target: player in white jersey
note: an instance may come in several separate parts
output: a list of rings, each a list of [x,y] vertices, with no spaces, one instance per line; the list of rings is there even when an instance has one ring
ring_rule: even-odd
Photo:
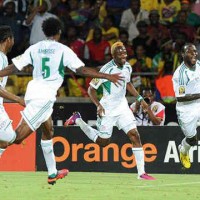
[[[185,136],[184,138],[179,146],[180,158],[182,165],[186,168],[190,168],[191,166],[189,155],[189,149],[193,146],[197,145],[197,123],[200,118],[200,61],[196,59],[198,54],[196,48],[193,44],[189,43],[184,45],[182,49],[182,53],[183,61],[179,67],[175,70],[173,77],[173,85],[177,101],[176,108],[179,124]]]
[[[8,77],[4,77],[0,78],[0,144],[2,148],[0,148],[0,158],[4,151],[6,146],[10,144],[8,143],[11,142],[15,140],[16,136],[12,126],[12,121],[8,116],[4,108],[3,103],[3,98],[19,103],[19,104],[24,106],[25,104],[23,99],[7,91],[5,88],[7,80]],[[14,43],[14,41],[13,34],[10,27],[8,26],[0,26],[0,70],[4,69],[8,64],[8,62],[6,54],[11,50]]]
[[[53,150],[53,143],[52,139],[53,135],[53,127],[51,115],[53,111],[53,106],[56,99],[57,90],[58,90],[62,83],[64,78],[64,67],[67,67],[73,71],[82,75],[101,78],[106,78],[117,84],[119,80],[123,80],[123,77],[119,74],[113,74],[113,75],[101,73],[86,67],[84,67],[84,63],[80,60],[72,50],[66,46],[58,42],[61,34],[61,24],[59,20],[55,18],[48,18],[43,23],[42,28],[47,38],[46,40],[37,43],[29,47],[22,55],[12,59],[13,63],[4,69],[0,71],[0,77],[12,74],[17,70],[21,70],[24,66],[33,65],[33,80],[29,82],[27,88],[25,96],[26,108],[21,112],[22,116],[22,119],[16,130],[16,138],[13,143],[18,144],[20,143],[34,131],[41,126],[42,130],[42,135],[41,144],[48,171],[48,184],[54,184],[59,179],[64,178],[68,173],[68,169],[58,170],[56,168],[55,156]],[[0,149],[4,147],[0,145]],[[13,142],[10,140],[6,142]]]
[[[126,133],[133,145],[132,151],[134,153],[137,165],[138,175],[138,179],[152,180],[156,179],[146,173],[144,167],[144,153],[140,139],[140,137],[136,127],[136,122],[135,118],[128,105],[126,97],[126,88],[130,93],[130,94],[136,97],[138,101],[140,101],[144,109],[148,109],[148,106],[143,99],[138,93],[133,86],[130,81],[132,70],[131,66],[126,60],[127,56],[127,52],[122,42],[115,42],[111,48],[111,52],[113,59],[101,68],[101,72],[112,74],[113,73],[122,73],[125,78],[121,83],[121,85],[117,87],[109,81],[104,79],[92,79],[88,91],[90,97],[93,102],[97,107],[97,126],[98,130],[91,127],[82,120],[80,113],[76,112],[65,122],[65,126],[77,124],[90,139],[95,142],[101,146],[105,146],[109,144],[111,136],[112,136],[113,126],[117,126],[119,130],[120,128]],[[103,87],[103,95],[100,101],[98,100],[96,92],[100,85],[104,86]]]
[[[155,101],[154,100],[154,95],[151,89],[145,89],[142,91],[142,95],[144,99],[149,106],[145,113],[144,112],[139,102],[137,101],[131,104],[130,107],[133,112],[137,122],[137,126],[147,126],[160,125],[160,126],[164,125],[165,119],[165,106],[159,102]]]

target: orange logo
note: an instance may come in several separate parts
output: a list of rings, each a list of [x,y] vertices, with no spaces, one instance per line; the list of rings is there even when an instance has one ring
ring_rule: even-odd
[[[112,143],[103,148],[102,152],[99,145],[94,143],[90,143],[85,145],[83,143],[75,144],[69,144],[68,140],[66,138],[58,136],[53,139],[54,144],[58,142],[62,144],[64,148],[64,153],[63,151],[62,155],[56,157],[56,162],[62,162],[66,160],[69,156],[71,154],[72,163],[73,162],[77,162],[79,158],[79,151],[83,149],[84,150],[86,151],[83,156],[85,162],[109,162],[109,160],[112,160],[113,162],[121,162],[121,165],[126,168],[132,168],[136,166],[136,162],[133,154],[129,155],[127,154],[127,150],[133,146],[129,143],[124,144],[120,149],[117,144],[113,143]],[[157,155],[157,149],[155,145],[150,143],[147,143],[143,145],[143,147],[145,156],[144,157],[145,162],[152,162],[156,159]],[[107,152],[112,152],[113,157],[109,157],[109,153]],[[124,160],[120,161],[120,157]]]

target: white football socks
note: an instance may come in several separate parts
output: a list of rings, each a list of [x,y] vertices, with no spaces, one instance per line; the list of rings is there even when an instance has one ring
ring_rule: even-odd
[[[182,151],[180,152],[184,154],[184,155],[188,154],[189,150],[191,147],[186,141],[186,138],[184,138],[181,143],[181,146],[179,150]]]
[[[0,159],[3,153],[6,149],[0,148]]]
[[[132,148],[133,153],[135,157],[137,168],[138,174],[139,176],[145,173],[144,166],[144,152],[142,147],[138,148]]]
[[[56,164],[55,157],[53,149],[53,141],[51,140],[41,140],[41,145],[43,152],[46,163],[46,164],[48,171],[48,175],[55,174],[57,174]]]
[[[97,140],[99,131],[98,131],[90,126],[86,123],[80,118],[77,118],[76,121],[76,123],[87,136],[87,137],[93,141],[93,142],[97,142],[95,141]]]

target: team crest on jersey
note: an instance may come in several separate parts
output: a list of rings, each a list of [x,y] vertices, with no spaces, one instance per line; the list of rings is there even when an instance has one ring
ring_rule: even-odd
[[[91,82],[94,86],[98,85],[98,84],[100,80],[97,78],[93,78]]]
[[[157,112],[158,108],[158,106],[156,105],[154,106],[153,106],[152,110],[153,112]]]
[[[185,87],[184,86],[180,86],[179,89],[179,95],[181,95],[185,94]]]

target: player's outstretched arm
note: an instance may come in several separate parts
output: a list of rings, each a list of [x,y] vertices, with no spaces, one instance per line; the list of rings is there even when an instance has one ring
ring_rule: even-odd
[[[10,75],[15,74],[18,70],[15,66],[14,64],[11,64],[9,65],[5,68],[2,70],[0,70],[0,77],[2,77]]]
[[[20,104],[20,105],[25,106],[25,104],[24,99],[9,92],[7,90],[0,86],[0,97],[4,97],[3,98],[8,100],[13,101]]]
[[[120,85],[120,80],[124,80],[124,77],[119,73],[114,74],[110,75],[112,74],[107,74],[99,72],[97,70],[87,67],[81,67],[77,69],[77,73],[84,76],[88,76],[94,78],[101,78],[110,80],[112,82],[117,85]]]

